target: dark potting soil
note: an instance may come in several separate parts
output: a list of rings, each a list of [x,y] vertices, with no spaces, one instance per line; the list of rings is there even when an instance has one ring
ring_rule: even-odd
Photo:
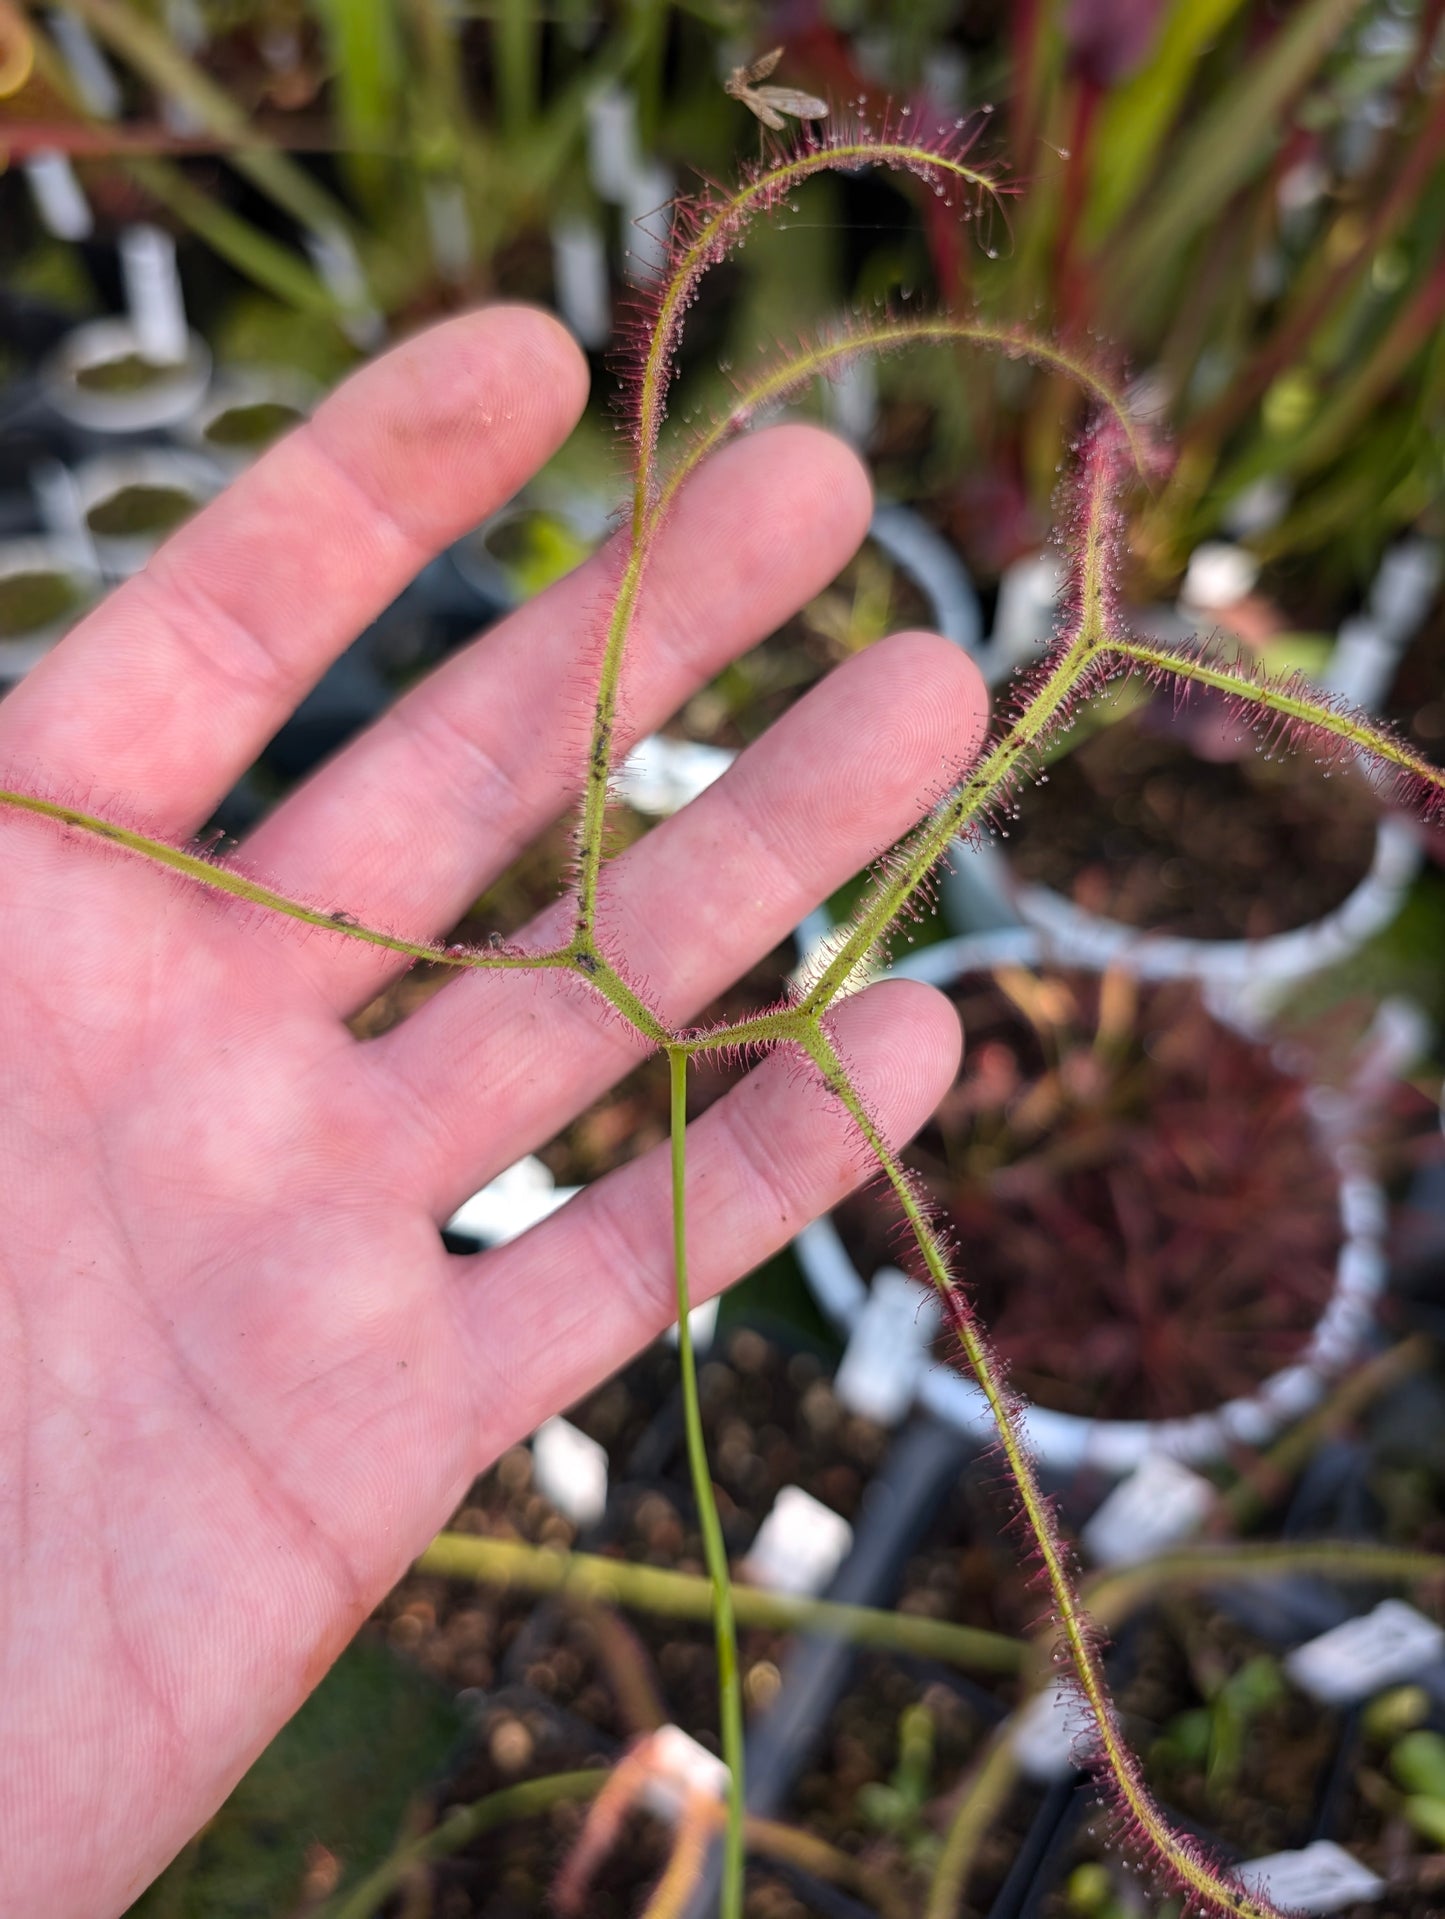
[[[449,1686],[470,1690],[479,1716],[476,1749],[436,1809],[561,1768],[610,1763],[632,1737],[667,1719],[717,1750],[716,1668],[710,1625],[410,1575],[379,1609],[373,1628]],[[727,1336],[701,1366],[704,1421],[730,1550],[743,1552],[783,1484],[797,1484],[851,1517],[886,1445],[886,1435],[838,1407],[819,1361],[743,1329]],[[950,1787],[978,1744],[985,1722],[960,1692],[932,1677],[924,1662],[865,1656],[784,1816],[872,1868],[923,1891],[933,1821],[897,1834],[866,1814],[866,1786],[887,1784],[898,1761],[899,1718],[906,1707],[924,1705],[933,1720],[936,1793]],[[594,1548],[641,1563],[703,1571],[702,1547],[687,1486],[675,1387],[676,1353],[658,1346],[568,1414],[608,1450],[615,1494]],[[537,1912],[581,1821],[580,1811],[568,1806],[479,1840],[458,1862],[437,1868],[438,1912],[480,1916]],[[476,1483],[453,1523],[458,1529],[567,1545],[575,1530],[534,1491],[528,1450],[517,1447]],[[630,1911],[663,1862],[665,1837],[647,1818],[631,1819],[586,1908],[589,1914]],[[784,1635],[747,1628],[740,1647],[748,1715],[772,1702],[790,1643]],[[764,1870],[750,1874],[749,1919],[792,1919],[810,1909]],[[939,1614],[939,1587],[927,1583],[944,1544],[936,1540],[908,1569],[901,1601],[906,1609]],[[1022,1812],[1012,1827],[1001,1821],[996,1866],[1000,1879],[1026,1819]]]
[[[94,533],[106,538],[168,533],[196,511],[199,503],[193,494],[180,487],[142,483],[135,483],[122,488],[90,509],[87,515],[87,524]]]
[[[156,363],[137,353],[128,353],[115,358],[80,368],[75,375],[75,384],[86,391],[120,396],[133,393],[174,376],[178,369],[175,365]]]
[[[1278,1652],[1200,1601],[1168,1603],[1140,1620],[1131,1635],[1127,1671],[1114,1690],[1126,1735],[1143,1762],[1149,1785],[1173,1822],[1198,1834],[1218,1857],[1246,1859],[1303,1847],[1316,1837],[1320,1805],[1342,1735],[1341,1717],[1294,1690],[1277,1666]],[[1082,1865],[1101,1863],[1124,1910],[1137,1883],[1110,1816],[1101,1809],[1082,1825],[1072,1847],[1058,1863],[1049,1892],[1037,1909],[1040,1919],[1070,1919],[1101,1907],[1082,1898]],[[1259,1704],[1241,1714],[1231,1713],[1224,1703],[1229,1688],[1249,1666],[1265,1678]],[[1425,1908],[1391,1903],[1359,1908],[1381,1919],[1423,1916]],[[1332,1827],[1330,1836],[1363,1859],[1364,1853]]]
[[[298,422],[303,417],[297,408],[278,401],[259,401],[230,407],[213,419],[206,428],[204,436],[208,441],[225,448],[262,448]]]
[[[1327,778],[1307,751],[1268,759],[1248,742],[1229,761],[1196,758],[1166,704],[1155,702],[1096,733],[1045,769],[1045,783],[1020,790],[1020,819],[1009,824],[1009,863],[1021,879],[1049,886],[1088,910],[1146,929],[1193,937],[1263,938],[1311,923],[1339,905],[1369,870],[1378,811],[1363,775],[1336,766]],[[1203,706],[1186,711],[1187,725],[1203,725]]]
[[[1345,1919],[1409,1919],[1438,1919],[1445,1906],[1445,1852],[1416,1832],[1400,1810],[1399,1783],[1389,1778],[1386,1755],[1371,1750],[1360,1753],[1330,1826],[1330,1836],[1356,1858],[1387,1881],[1389,1890],[1382,1902],[1351,1908]]]
[[[62,618],[79,607],[84,599],[79,584],[65,573],[38,570],[0,577],[0,637],[13,637],[35,632]]]
[[[1203,1411],[1253,1389],[1299,1354],[1331,1290],[1339,1235],[1333,1174],[1310,1132],[1300,1086],[1276,1072],[1264,1051],[1211,1021],[1189,985],[1143,987],[1123,1029],[1100,1038],[1100,984],[1094,977],[1064,974],[1040,981],[1060,1019],[1033,1027],[999,987],[980,981],[954,994],[969,1039],[963,1072],[907,1157],[959,1246],[959,1268],[982,1323],[1020,1392],[1057,1410],[1102,1417],[1167,1418]],[[840,1229],[865,1275],[900,1256],[895,1208],[875,1190],[844,1203],[837,1214]]]
[[[1139,1621],[1127,1675],[1115,1694],[1125,1727],[1159,1798],[1192,1824],[1209,1830],[1245,1858],[1303,1846],[1309,1842],[1323,1786],[1342,1733],[1339,1715],[1303,1695],[1274,1667],[1279,1652],[1201,1601],[1176,1601]],[[1217,1702],[1218,1725],[1208,1761],[1181,1757],[1168,1735],[1182,1714],[1197,1712],[1222,1699],[1222,1689],[1251,1659],[1275,1671],[1277,1696],[1228,1727]]]

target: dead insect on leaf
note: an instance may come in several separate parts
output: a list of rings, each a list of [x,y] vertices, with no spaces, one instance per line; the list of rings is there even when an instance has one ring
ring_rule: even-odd
[[[723,85],[727,95],[745,105],[763,125],[775,131],[784,131],[786,115],[801,120],[825,119],[829,111],[828,104],[815,96],[793,88],[757,84],[766,80],[776,68],[785,49],[779,45],[749,65],[734,67]]]

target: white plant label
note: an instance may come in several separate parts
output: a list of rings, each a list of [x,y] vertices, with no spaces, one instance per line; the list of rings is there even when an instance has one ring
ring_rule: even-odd
[[[555,1212],[581,1189],[557,1186],[545,1163],[530,1155],[514,1163],[459,1208],[447,1222],[447,1230],[474,1238],[487,1245],[498,1245],[510,1240]]]
[[[1384,1688],[1414,1677],[1445,1655],[1445,1630],[1402,1601],[1392,1599],[1381,1602],[1373,1611],[1350,1620],[1293,1650],[1284,1661],[1286,1671],[1299,1687],[1323,1705],[1345,1705],[1367,1698]]]
[[[773,1591],[796,1596],[816,1597],[828,1586],[852,1545],[853,1531],[847,1521],[797,1486],[783,1487],[757,1534],[745,1562],[750,1582]]]
[[[1179,595],[1181,605],[1204,610],[1212,610],[1235,605],[1251,591],[1258,577],[1259,563],[1246,548],[1227,542],[1206,542],[1193,551]]]
[[[454,285],[465,282],[474,264],[474,252],[469,214],[464,193],[459,183],[451,180],[430,180],[423,187],[423,206],[434,263],[443,278]]]
[[[692,1309],[688,1316],[688,1324],[691,1341],[695,1351],[701,1353],[711,1346],[715,1337],[720,1299],[715,1298]],[[675,1321],[666,1334],[668,1344],[675,1346],[679,1344],[679,1326]]]
[[[177,267],[175,243],[167,232],[145,222],[125,227],[119,238],[119,252],[128,310],[143,357],[159,365],[177,365],[185,360],[188,346],[188,331]]]
[[[717,1801],[725,1797],[730,1777],[726,1764],[678,1727],[670,1723],[660,1728],[648,1742],[648,1758],[653,1769],[641,1796],[641,1803],[658,1817],[675,1820],[690,1799],[702,1797]]]
[[[1385,1892],[1387,1883],[1332,1841],[1320,1840],[1301,1850],[1264,1856],[1235,1867],[1234,1875],[1248,1891],[1266,1893],[1275,1905],[1315,1914],[1331,1914],[1362,1901],[1375,1901]]]
[[[1019,1770],[1033,1783],[1043,1785],[1058,1782],[1077,1770],[1074,1750],[1087,1720],[1087,1711],[1075,1686],[1061,1677],[1030,1699],[1017,1715],[1010,1737]]]
[[[599,1522],[605,1509],[608,1489],[608,1461],[604,1448],[561,1416],[553,1417],[539,1427],[532,1440],[533,1478],[537,1490],[567,1518],[582,1529]]]
[[[1120,1566],[1140,1562],[1195,1535],[1216,1500],[1214,1489],[1207,1479],[1165,1454],[1151,1453],[1111,1491],[1082,1529],[1081,1540],[1090,1557],[1100,1566]]]
[[[38,152],[25,162],[25,174],[39,217],[52,235],[64,241],[73,242],[88,238],[93,230],[93,216],[89,203],[69,158],[60,152]]]
[[[653,817],[669,817],[696,798],[726,772],[737,756],[733,750],[695,742],[674,740],[662,735],[651,735],[639,742],[625,758],[618,783],[619,796],[638,811]]]
[[[558,215],[551,228],[555,297],[562,316],[584,346],[595,350],[606,344],[612,331],[612,314],[605,237],[597,222],[583,215]]]
[[[106,56],[82,19],[66,7],[55,7],[48,12],[48,24],[84,106],[100,119],[114,119],[119,116],[122,104],[120,88]]]
[[[338,228],[323,232],[313,231],[303,236],[306,249],[319,276],[345,311],[341,317],[342,329],[354,343],[368,352],[376,350],[385,338],[385,322],[371,299],[359,256],[348,234]]]
[[[895,1426],[909,1411],[928,1360],[928,1350],[938,1325],[938,1302],[898,1269],[886,1268],[876,1274],[862,1310],[853,1327],[834,1381],[835,1396],[848,1410],[884,1426]]]

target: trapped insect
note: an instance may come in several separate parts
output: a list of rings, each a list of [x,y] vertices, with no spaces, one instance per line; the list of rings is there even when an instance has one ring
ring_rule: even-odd
[[[776,68],[785,49],[779,45],[749,65],[734,67],[724,83],[724,92],[746,106],[763,125],[775,131],[785,129],[785,115],[801,120],[825,119],[829,111],[828,104],[815,96],[793,88],[757,84],[765,80]]]

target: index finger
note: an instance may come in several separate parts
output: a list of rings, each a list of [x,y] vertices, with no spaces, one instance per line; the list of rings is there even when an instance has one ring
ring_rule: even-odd
[[[509,498],[570,433],[586,397],[586,361],[561,325],[540,310],[497,306],[446,323],[406,343],[349,379],[300,426],[166,543],[141,573],[113,593],[0,705],[0,767],[21,766],[51,789],[85,791],[95,806],[122,799],[133,822],[166,837],[194,831],[330,664],[431,557]]]

